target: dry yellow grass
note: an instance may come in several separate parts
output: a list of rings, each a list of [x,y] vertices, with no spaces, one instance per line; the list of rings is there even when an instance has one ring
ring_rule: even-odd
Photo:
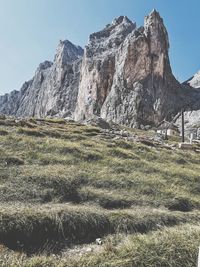
[[[5,245],[0,247],[0,266],[117,266],[134,266],[190,267],[194,266],[195,245],[199,239],[199,228],[191,225],[197,225],[199,220],[200,196],[199,175],[200,171],[199,154],[190,151],[168,150],[156,144],[151,145],[151,141],[141,143],[132,141],[108,139],[102,130],[93,126],[88,126],[62,120],[38,120],[33,119],[16,122],[12,119],[1,119],[0,125],[0,242]],[[87,259],[82,258],[77,260],[60,256],[48,257],[45,253],[57,253],[69,245],[94,241],[98,237],[103,237],[106,242],[104,255],[92,255]],[[173,254],[171,258],[169,253],[173,248],[175,242],[179,254],[182,248],[186,255],[181,260]],[[152,132],[129,130],[140,138],[154,136]],[[186,250],[184,232],[191,233],[191,242]],[[128,240],[125,246],[119,236],[128,234]],[[35,253],[30,259],[22,252]],[[21,252],[16,253],[9,250],[5,246]],[[110,241],[105,240],[108,234],[112,234]],[[135,236],[134,233],[143,233],[143,236]],[[161,242],[167,246],[166,250],[161,246]],[[158,250],[156,257],[154,249]],[[144,248],[139,251],[140,245]],[[182,241],[184,246],[179,246]]]

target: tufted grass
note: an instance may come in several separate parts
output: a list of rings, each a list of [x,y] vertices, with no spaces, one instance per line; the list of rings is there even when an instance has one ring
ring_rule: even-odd
[[[1,245],[0,250],[0,262],[1,266],[32,267],[40,266],[51,267],[92,267],[96,266],[105,267],[141,267],[145,266],[152,267],[160,266],[165,267],[195,267],[197,263],[198,249],[200,237],[200,226],[194,226],[186,225],[184,226],[165,229],[143,235],[139,234],[137,235],[119,236],[121,237],[114,236],[106,239],[102,250],[99,251],[89,252],[82,256],[71,256],[73,257],[65,256],[65,257],[53,255],[51,256],[43,255],[28,257],[23,253],[17,253],[9,250]]]
[[[127,266],[146,266],[179,267],[194,266],[195,249],[196,239],[200,237],[198,225],[200,214],[200,175],[199,154],[191,151],[169,150],[159,145],[150,138],[154,135],[152,131],[130,130],[141,142],[127,141],[121,138],[117,139],[107,138],[102,130],[96,127],[83,125],[58,119],[39,120],[35,119],[17,121],[7,118],[0,120],[0,243],[4,244],[0,248],[0,266]],[[73,245],[93,242],[98,237],[105,238],[105,250],[103,256],[100,252],[95,255],[91,254],[89,260],[83,257],[65,259],[60,253],[68,247]],[[178,246],[176,252],[183,250],[188,255],[180,259],[174,253],[170,259],[169,252],[174,248],[174,242]],[[186,239],[182,233],[191,233],[191,241],[187,249],[185,246]],[[116,243],[113,239],[120,235],[125,235],[121,241]],[[175,140],[167,140],[168,144],[174,144]],[[107,235],[111,235],[111,241],[107,241]],[[161,242],[166,245],[166,250],[162,247]],[[172,240],[173,234],[175,237],[173,244]],[[32,254],[29,259],[26,254]],[[56,252],[56,256],[50,255]],[[139,233],[144,235],[134,235]]]
[[[143,234],[160,229],[186,223],[197,223],[200,218],[200,213],[189,212],[186,216],[179,212],[171,213],[165,210],[157,210],[141,209],[139,206],[132,210],[127,209],[115,211],[107,211],[96,206],[87,206],[81,205],[63,204],[23,205],[19,203],[13,204],[5,204],[0,206],[0,232],[1,242],[11,249],[16,250],[22,250],[28,253],[36,253],[42,250],[49,252],[59,251],[63,247],[67,245],[91,242],[100,236],[102,237],[109,234],[117,234],[122,233],[126,234],[139,233]]]

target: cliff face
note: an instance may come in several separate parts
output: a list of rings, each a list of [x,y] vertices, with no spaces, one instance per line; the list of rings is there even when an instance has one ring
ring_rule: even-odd
[[[193,88],[200,88],[200,71],[198,71],[192,78],[185,82],[187,83],[187,84]]]
[[[20,92],[15,90],[16,91],[12,91],[11,93],[0,96],[0,113],[8,115],[16,115],[16,113],[20,103],[21,96]],[[26,86],[24,83],[22,90]]]
[[[187,96],[186,94],[184,100],[185,106],[184,104],[185,130],[185,134],[189,137],[192,132],[194,138],[196,138],[200,139],[200,71],[199,71],[191,78],[182,84],[183,89],[184,88],[187,93]],[[176,122],[177,126],[181,129],[181,124],[182,122],[180,117]]]
[[[79,121],[92,119],[96,115],[106,120],[132,127],[140,127],[144,125],[155,125],[164,119],[169,120],[183,108],[187,110],[200,110],[200,77],[199,73],[182,85],[173,76],[168,55],[169,45],[168,35],[162,19],[158,12],[154,10],[145,19],[144,26],[137,28],[135,24],[126,17],[122,16],[116,19],[101,31],[90,35],[89,42],[84,51],[68,41],[60,41],[55,57],[53,62],[46,61],[39,66],[33,79],[23,85],[22,89],[0,97],[0,113],[22,117],[30,116],[43,117],[49,116],[58,117],[69,117]]]
[[[0,113],[22,117],[30,116],[41,117],[49,116],[66,117],[71,117],[74,111],[77,99],[79,79],[80,70],[83,52],[83,49],[74,45],[68,41],[60,41],[56,53],[55,58],[53,63],[48,61],[41,63],[38,68],[33,79],[25,83],[19,92],[15,91],[10,94],[0,97]]]
[[[167,32],[160,15],[154,10],[150,15],[146,17],[144,27],[136,28],[136,25],[130,22],[126,17],[122,17],[115,21],[101,32],[91,35],[89,45],[86,47],[83,62],[83,66],[81,72],[81,79],[75,116],[76,120],[87,119],[94,115],[100,116],[106,120],[111,120],[115,122],[129,126],[134,126],[138,127],[142,124],[154,124],[165,118],[169,118],[179,110],[181,103],[178,97],[180,93],[180,85],[174,77],[171,71],[168,54],[169,44]]]
[[[94,114],[100,116],[101,112],[102,106],[111,90],[116,69],[118,62],[116,62],[116,54],[118,53],[120,46],[124,41],[128,34],[129,34],[135,29],[136,25],[130,21],[127,17],[120,17],[116,19],[102,31],[90,35],[89,42],[85,49],[82,66],[81,73],[81,78],[77,103],[75,115],[75,119],[79,120],[91,118]]]

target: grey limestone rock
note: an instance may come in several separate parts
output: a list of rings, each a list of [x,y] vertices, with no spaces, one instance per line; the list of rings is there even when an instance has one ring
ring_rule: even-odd
[[[193,77],[186,82],[188,85],[194,88],[200,88],[200,71],[198,71]]]
[[[97,33],[91,34],[89,40],[89,44],[86,46],[82,64],[80,85],[79,86],[79,90],[75,115],[75,120],[82,120],[91,118],[94,115],[100,116],[102,106],[106,99],[112,87],[113,81],[117,66],[116,57],[121,45],[124,41],[128,34],[132,32],[136,28],[136,24],[131,22],[127,17],[120,17],[115,19],[111,24],[107,25],[105,29]]]
[[[0,97],[0,113],[20,117],[62,117],[79,121],[93,121],[95,117],[104,121],[134,127],[145,128],[148,124],[149,128],[158,124],[163,120],[171,120],[182,108],[187,112],[192,124],[199,122],[200,106],[200,72],[181,85],[174,77],[171,69],[169,57],[169,38],[163,20],[157,11],[153,10],[145,19],[143,26],[139,27],[125,16],[121,16],[108,25],[101,31],[90,35],[89,42],[84,51],[81,47],[76,46],[67,40],[59,43],[53,63],[46,61],[40,64],[33,78],[22,86],[21,91],[15,91]]]
[[[80,71],[81,64],[82,60],[83,50],[81,47],[73,45],[72,43],[66,40],[59,43],[54,60],[54,62],[46,61],[40,64],[32,80],[24,84],[19,92],[18,91],[14,91],[10,94],[5,95],[0,97],[0,113],[11,115],[15,115],[18,117],[29,117],[33,116],[39,118],[48,116],[65,117],[72,117],[73,112],[74,112],[77,99]]]
[[[120,17],[102,31],[98,33],[91,35],[89,44],[86,48],[83,61],[77,104],[75,112],[75,120],[82,120],[87,119],[94,115],[99,116],[106,120],[133,127],[140,127],[140,125],[151,125],[157,123],[165,118],[169,118],[179,110],[182,105],[179,95],[181,92],[181,86],[174,77],[171,70],[168,53],[169,45],[168,35],[162,19],[159,14],[154,10],[150,15],[145,18],[144,27],[137,28],[135,23],[133,23],[125,17]]]

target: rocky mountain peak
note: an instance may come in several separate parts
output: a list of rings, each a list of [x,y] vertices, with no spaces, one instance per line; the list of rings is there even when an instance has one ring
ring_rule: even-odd
[[[89,40],[92,41],[98,39],[107,38],[111,35],[115,35],[113,34],[119,35],[124,33],[128,31],[129,32],[133,31],[136,27],[136,24],[134,23],[125,16],[121,16],[119,17],[114,19],[111,24],[109,24],[102,30],[94,33],[90,35]]]
[[[200,88],[200,69],[193,77],[186,82],[187,83],[192,87],[195,88]]]
[[[105,120],[132,127],[141,127],[145,125],[157,125],[163,120],[169,120],[183,108],[190,106],[194,109],[194,99],[195,101],[195,109],[199,110],[200,91],[196,88],[200,88],[200,71],[186,83],[180,84],[174,77],[171,70],[168,52],[169,48],[168,34],[162,18],[157,11],[153,10],[145,19],[143,26],[136,28],[136,23],[123,16],[116,18],[102,30],[90,35],[88,45],[83,49],[67,40],[59,42],[53,63],[46,61],[40,64],[33,79],[23,85],[20,91],[11,93],[0,97],[0,112],[11,115],[44,117],[46,116],[69,117],[79,121],[92,119],[95,115]]]
[[[37,71],[40,71],[45,70],[49,68],[53,65],[53,62],[49,61],[45,61],[41,63],[40,63],[38,67]]]
[[[15,92],[14,91],[7,95],[0,97],[0,113],[15,115],[19,117],[25,117],[34,116],[39,118],[48,116],[71,117],[74,111],[77,99],[80,72],[83,50],[80,46],[76,46],[66,39],[65,41],[60,41],[55,56],[54,62],[45,61],[39,65],[34,76],[30,81],[25,83],[19,91]]]
[[[151,47],[151,51],[152,53],[165,52],[167,51],[168,53],[169,45],[169,40],[167,31],[165,26],[163,20],[158,12],[154,9],[149,15],[145,17],[144,27],[145,31],[144,29],[145,34],[150,41]]]
[[[127,35],[136,29],[136,24],[134,23],[126,17],[125,16],[121,16],[115,19],[114,19],[112,23],[107,25],[104,29],[98,32],[91,34],[89,38],[89,42],[87,46],[86,47],[86,53],[87,57],[92,57],[101,50],[101,52],[105,51],[109,53],[111,52],[111,49],[116,49],[124,40]]]
[[[64,40],[63,42],[61,39],[57,48],[56,53],[54,60],[57,64],[64,65],[69,64],[81,57],[83,56],[83,49],[79,46],[77,46],[73,44],[69,41],[68,40]]]
[[[79,87],[79,92],[78,96],[76,109],[75,114],[75,120],[83,119],[94,115],[100,115],[100,111],[103,104],[107,96],[111,89],[116,68],[117,63],[116,61],[116,57],[120,48],[126,37],[136,29],[136,24],[131,21],[125,16],[121,16],[115,19],[114,19],[112,23],[107,25],[104,29],[98,32],[94,33],[90,35],[89,42],[85,49],[82,66],[81,73],[81,79]]]
[[[145,18],[144,27],[136,28],[136,24],[132,22],[126,17],[122,16],[116,19],[100,32],[91,35],[89,44],[86,48],[86,52],[84,57],[81,76],[82,78],[79,88],[75,117],[77,120],[88,119],[95,115],[99,116],[106,120],[133,127],[140,127],[140,125],[151,124],[157,123],[163,119],[172,115],[181,105],[174,95],[178,96],[179,88],[179,84],[174,77],[171,70],[168,53],[169,46],[168,35],[163,20],[157,11],[154,10]]]
[[[120,16],[116,18],[112,21],[111,25],[116,26],[122,24],[126,25],[130,25],[133,24],[131,25],[135,24],[126,16]]]
[[[164,23],[162,18],[159,13],[159,12],[154,9],[153,9],[151,13],[149,15],[145,16],[145,23],[144,21],[145,27],[147,27],[152,24],[157,24],[159,21],[160,26],[164,26]]]

